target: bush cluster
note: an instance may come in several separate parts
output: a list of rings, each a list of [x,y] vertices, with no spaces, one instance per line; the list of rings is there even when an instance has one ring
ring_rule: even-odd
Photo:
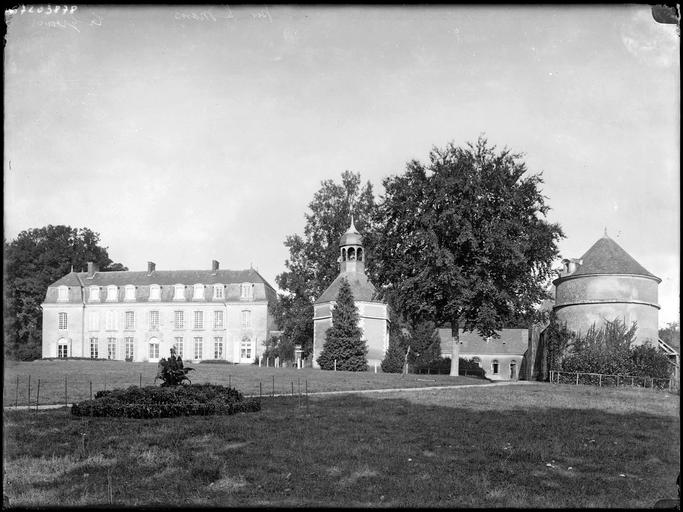
[[[150,386],[141,388],[134,385],[126,389],[117,389],[97,392],[94,399],[80,402],[72,406],[71,413],[76,416],[95,416],[145,418],[153,418],[196,415],[226,415],[242,412],[255,412],[261,409],[260,400],[246,398],[236,389],[219,385],[207,384],[195,384],[187,386],[163,387]]]

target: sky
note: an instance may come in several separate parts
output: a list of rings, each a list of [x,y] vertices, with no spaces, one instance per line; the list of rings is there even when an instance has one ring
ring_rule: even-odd
[[[655,22],[648,6],[387,7],[193,6],[78,6],[54,12],[5,11],[8,25],[4,59],[4,236],[9,242],[25,229],[61,224],[97,231],[112,260],[141,271],[152,260],[158,269],[209,269],[214,258],[226,269],[256,268],[273,287],[286,259],[285,236],[303,232],[305,211],[323,180],[339,180],[344,169],[359,172],[381,197],[383,178],[402,173],[409,160],[427,161],[430,149],[452,143],[462,145],[484,134],[490,143],[522,154],[530,172],[542,174],[550,221],[560,223],[567,237],[558,244],[562,257],[579,258],[606,232],[644,267],[663,280],[659,286],[660,326],[680,319],[680,42],[676,27]]]

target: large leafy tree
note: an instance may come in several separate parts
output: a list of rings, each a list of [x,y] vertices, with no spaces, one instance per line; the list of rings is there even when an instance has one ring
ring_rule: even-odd
[[[429,165],[412,160],[404,173],[384,179],[385,196],[378,209],[378,228],[381,238],[375,247],[378,262],[377,279],[389,303],[414,324],[428,319],[439,325],[450,324],[453,343],[451,375],[456,375],[459,350],[459,329],[476,330],[483,336],[497,336],[495,331],[503,328],[508,320],[525,316],[531,319],[538,303],[548,295],[544,288],[551,277],[551,264],[558,255],[557,242],[564,236],[560,226],[547,221],[545,217],[549,209],[540,190],[541,174],[529,174],[521,156],[506,149],[498,151],[481,136],[475,144],[458,147],[452,144],[431,150]]]
[[[5,355],[12,358],[27,360],[41,357],[42,313],[40,305],[44,299],[48,286],[68,273],[72,268],[76,271],[85,270],[88,261],[96,263],[101,270],[128,270],[122,264],[112,262],[108,255],[107,248],[100,246],[100,235],[87,228],[73,228],[63,225],[49,226],[22,231],[15,239],[9,242],[4,241],[4,285],[5,297],[4,320],[4,343]]]
[[[332,310],[332,327],[327,330],[325,343],[317,361],[321,369],[326,370],[335,369],[345,371],[367,371],[367,356],[368,348],[362,337],[362,329],[358,326],[359,314],[354,302],[353,295],[347,279],[342,279],[335,305]]]
[[[371,182],[362,183],[360,174],[346,171],[341,174],[341,183],[325,179],[309,205],[309,211],[305,215],[306,222],[303,235],[295,234],[286,237],[285,245],[289,250],[289,257],[285,262],[286,271],[276,276],[276,283],[284,293],[280,294],[275,314],[278,324],[287,338],[302,346],[303,355],[307,356],[312,351],[313,329],[313,303],[339,274],[339,240],[350,224],[350,215],[353,214],[356,227],[363,234],[366,253],[372,254],[376,237],[372,222],[374,217],[375,203]],[[373,264],[371,258],[367,263],[371,270]]]

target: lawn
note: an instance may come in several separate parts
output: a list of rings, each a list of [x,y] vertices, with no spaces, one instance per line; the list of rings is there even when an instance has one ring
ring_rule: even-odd
[[[222,417],[193,417],[146,420],[71,417],[65,410],[4,411],[4,492],[14,505],[95,505],[292,506],[595,507],[650,508],[658,499],[676,496],[675,478],[680,469],[679,396],[639,389],[612,389],[538,383],[461,389],[418,390],[374,394],[308,397],[264,398],[261,412]]]
[[[67,403],[90,398],[90,386],[94,394],[98,390],[126,387],[133,385],[153,385],[158,365],[151,363],[132,363],[121,361],[95,360],[39,360],[32,362],[18,362],[6,361],[3,391],[3,406],[28,405],[30,376],[30,404],[35,405],[37,397],[40,404],[65,404],[65,377]],[[249,395],[292,393],[305,392],[307,387],[309,392],[369,389],[380,389],[468,384],[487,384],[488,380],[472,377],[451,377],[447,375],[408,375],[375,373],[371,371],[362,373],[323,371],[309,368],[305,369],[262,367],[250,365],[187,363],[196,369],[188,374],[194,383],[210,383],[230,385]],[[36,397],[40,378],[40,394]]]

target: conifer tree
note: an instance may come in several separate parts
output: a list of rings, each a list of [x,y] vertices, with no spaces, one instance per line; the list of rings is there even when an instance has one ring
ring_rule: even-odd
[[[384,373],[400,373],[403,371],[405,360],[405,350],[400,339],[396,336],[391,336],[389,340],[389,345],[384,358],[381,363],[381,368]]]
[[[334,369],[336,359],[336,369],[346,371],[367,371],[367,345],[362,338],[362,329],[358,326],[359,314],[354,302],[353,295],[347,279],[342,279],[335,306],[332,311],[332,327],[327,330],[323,349],[317,361],[321,369],[328,370]]]

